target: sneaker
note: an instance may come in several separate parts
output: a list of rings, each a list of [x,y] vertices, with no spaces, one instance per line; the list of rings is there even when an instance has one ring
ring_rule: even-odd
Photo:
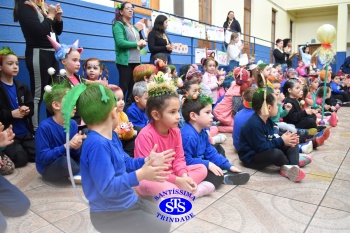
[[[315,137],[323,137],[324,141],[328,139],[330,135],[330,131],[329,128],[325,128],[325,129],[315,135]]]
[[[311,140],[313,144],[313,149],[317,149],[316,148],[323,145],[324,143],[324,139],[321,135],[321,137],[316,137],[316,134]]]
[[[333,127],[336,127],[337,125],[337,116],[335,112],[333,112],[328,120],[329,124]]]
[[[311,163],[312,162],[312,158],[309,156],[305,154],[300,154],[299,157],[299,167],[303,167]]]
[[[302,153],[308,154],[312,152],[313,150],[313,145],[312,141],[310,141],[303,143],[299,144],[299,152]]]
[[[224,174],[224,184],[231,185],[242,185],[248,182],[250,178],[250,174],[249,173],[239,172],[232,172],[230,171]]]
[[[218,144],[216,143],[220,144],[226,141],[227,138],[226,135],[222,134],[217,134],[217,135],[212,137],[213,143],[214,144]]]
[[[320,132],[326,128],[326,126],[322,125],[318,125],[316,128],[318,133],[319,132]]]
[[[193,195],[197,198],[207,195],[208,195],[214,192],[215,191],[215,187],[214,184],[211,183],[207,181],[202,181],[202,182],[198,184],[197,190],[195,194]]]
[[[73,179],[76,185],[77,184],[81,184],[81,175],[73,175]],[[70,180],[71,180],[69,176],[68,178]]]
[[[280,170],[280,174],[284,177],[286,177],[290,179],[291,181],[296,182],[297,182],[305,178],[305,172],[296,165],[283,165]]]
[[[308,130],[304,129],[297,129],[297,134],[300,136],[308,138],[309,135]]]

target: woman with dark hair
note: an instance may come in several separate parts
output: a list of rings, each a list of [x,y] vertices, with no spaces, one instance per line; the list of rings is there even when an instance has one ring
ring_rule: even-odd
[[[34,129],[35,131],[38,126],[39,120],[39,111],[44,91],[44,87],[50,83],[51,79],[48,73],[48,68],[53,67],[57,72],[59,69],[59,65],[54,56],[55,51],[47,37],[48,36],[59,42],[57,35],[61,35],[63,28],[62,14],[63,12],[59,3],[55,6],[45,4],[43,0],[15,0],[13,14],[14,18],[14,22],[19,22],[22,31],[26,42],[25,59],[26,64],[30,77],[30,86],[34,101],[34,114],[32,118]]]
[[[119,72],[119,85],[122,89],[126,100],[131,94],[134,83],[133,78],[133,71],[136,66],[140,64],[140,49],[146,46],[146,41],[142,37],[137,28],[130,22],[133,16],[134,9],[131,3],[127,2],[118,3],[116,7],[115,17],[113,21],[113,25],[112,28],[115,44],[116,60],[115,60],[117,68]]]
[[[292,62],[293,57],[298,53],[294,52],[293,54],[292,49],[292,40],[289,38],[287,38],[283,40],[283,48],[285,55],[286,53],[288,57],[286,63],[288,68],[292,68],[293,66],[293,60]]]
[[[310,53],[310,48],[308,44],[308,42],[305,46],[301,46],[299,47],[299,51],[305,66],[309,66],[311,62],[312,56]]]
[[[223,27],[228,30],[238,33],[241,33],[241,28],[239,22],[235,19],[234,14],[234,12],[233,11],[229,11],[225,22],[224,21]]]
[[[168,36],[165,31],[167,28],[168,24],[168,20],[166,16],[164,15],[158,15],[155,20],[153,28],[151,32],[149,33],[148,38],[148,47],[151,53],[150,62],[152,65],[154,62],[154,55],[158,53],[162,53],[166,55],[168,59],[168,64],[171,64],[171,58],[170,54],[171,54],[173,48]]]
[[[285,72],[285,70],[287,67],[287,63],[288,55],[284,52],[283,47],[283,40],[281,39],[277,39],[276,42],[276,47],[273,52],[273,53],[275,60],[275,64],[281,64],[282,68],[282,71]]]

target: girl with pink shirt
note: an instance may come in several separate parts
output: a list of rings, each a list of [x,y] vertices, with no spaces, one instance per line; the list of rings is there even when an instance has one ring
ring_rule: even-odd
[[[217,101],[218,97],[218,91],[223,82],[223,80],[218,80],[218,79],[216,75],[218,66],[218,62],[211,58],[207,58],[209,59],[202,59],[202,64],[205,71],[204,75],[202,77],[202,84],[206,85],[211,91],[211,93],[207,93],[212,97],[214,105]]]
[[[143,158],[148,156],[156,143],[158,145],[157,152],[165,151],[172,148],[175,152],[175,159],[169,163],[170,165],[168,170],[171,173],[166,181],[162,183],[144,180],[136,187],[136,191],[142,196],[155,196],[167,190],[178,189],[189,192],[197,198],[201,196],[209,194],[215,190],[214,185],[204,180],[207,174],[207,170],[205,166],[201,164],[186,166],[180,130],[177,126],[180,120],[180,116],[179,112],[180,106],[180,102],[176,90],[176,88],[170,80],[166,80],[161,72],[154,78],[155,82],[148,84],[148,92],[149,98],[146,107],[146,112],[151,121],[138,135],[135,142],[135,158]]]

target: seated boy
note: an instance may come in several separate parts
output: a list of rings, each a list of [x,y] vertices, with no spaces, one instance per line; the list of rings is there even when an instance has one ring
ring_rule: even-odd
[[[242,125],[253,115],[254,111],[251,107],[251,103],[253,95],[256,92],[257,88],[255,87],[250,87],[244,92],[243,96],[244,102],[243,101],[244,107],[242,110],[238,111],[236,115],[234,117],[234,123],[233,130],[232,134],[233,144],[237,151],[239,150],[239,137]]]
[[[198,164],[202,164],[206,166],[209,171],[205,181],[208,181],[214,184],[215,188],[218,188],[223,182],[226,184],[239,185],[244,184],[249,181],[250,175],[247,173],[241,173],[241,171],[235,167],[209,143],[208,135],[204,129],[211,125],[213,121],[213,116],[211,112],[212,106],[212,100],[210,96],[199,95],[197,99],[187,98],[184,102],[182,109],[183,116],[186,122],[181,129],[182,141],[187,165]],[[229,172],[224,173],[223,169]]]
[[[41,122],[36,132],[36,151],[37,155],[36,162],[36,170],[42,175],[43,179],[51,182],[66,181],[69,176],[66,153],[66,134],[64,131],[64,121],[62,111],[62,100],[66,93],[70,89],[70,85],[67,81],[60,84],[53,84],[51,90],[46,86],[43,98],[45,104],[49,112],[53,113],[53,116],[46,119]],[[74,180],[77,184],[81,182],[79,163],[82,143],[86,136],[80,132],[78,134],[78,126],[75,120],[71,120],[70,131],[70,140],[69,145],[71,153],[71,165],[73,174],[77,174],[74,176]],[[75,110],[74,110],[71,115],[74,116]]]
[[[92,83],[90,84],[80,84],[67,93],[65,100],[63,102],[63,112],[71,112],[75,104],[78,112],[90,129],[88,136],[83,145],[81,157],[81,165],[82,185],[85,196],[89,200],[90,219],[94,227],[100,232],[169,232],[170,227],[170,223],[156,219],[157,212],[158,208],[155,204],[136,195],[132,187],[138,186],[140,181],[147,180],[162,182],[169,178],[170,172],[167,172],[168,166],[163,163],[172,161],[174,157],[174,150],[167,150],[160,153],[156,153],[157,145],[151,151],[149,157],[145,158],[132,159],[123,151],[121,143],[116,132],[112,131],[117,127],[117,111],[116,102],[113,92],[109,89],[102,86],[101,84]],[[65,121],[65,128],[70,129],[69,125],[73,121]],[[77,99],[77,103],[73,102]]]
[[[25,166],[28,162],[35,162],[35,143],[33,125],[31,119],[34,113],[34,104],[32,96],[28,86],[13,78],[19,73],[18,58],[10,48],[4,47],[0,52],[0,120],[7,129],[11,124],[13,127],[13,131],[15,134],[14,143],[6,147],[3,152],[12,160],[17,168]]]
[[[132,95],[133,95],[135,102],[134,101],[126,111],[127,117],[128,115],[129,120],[133,125],[135,130],[138,132],[147,125],[149,120],[146,114],[145,110],[148,97],[147,87],[147,83],[145,81],[141,81],[134,84]]]

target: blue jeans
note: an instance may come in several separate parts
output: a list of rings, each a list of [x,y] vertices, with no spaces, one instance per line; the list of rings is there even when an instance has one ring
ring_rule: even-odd
[[[231,60],[228,66],[228,72],[233,71],[233,70],[235,67],[239,67],[239,62],[234,60]]]

